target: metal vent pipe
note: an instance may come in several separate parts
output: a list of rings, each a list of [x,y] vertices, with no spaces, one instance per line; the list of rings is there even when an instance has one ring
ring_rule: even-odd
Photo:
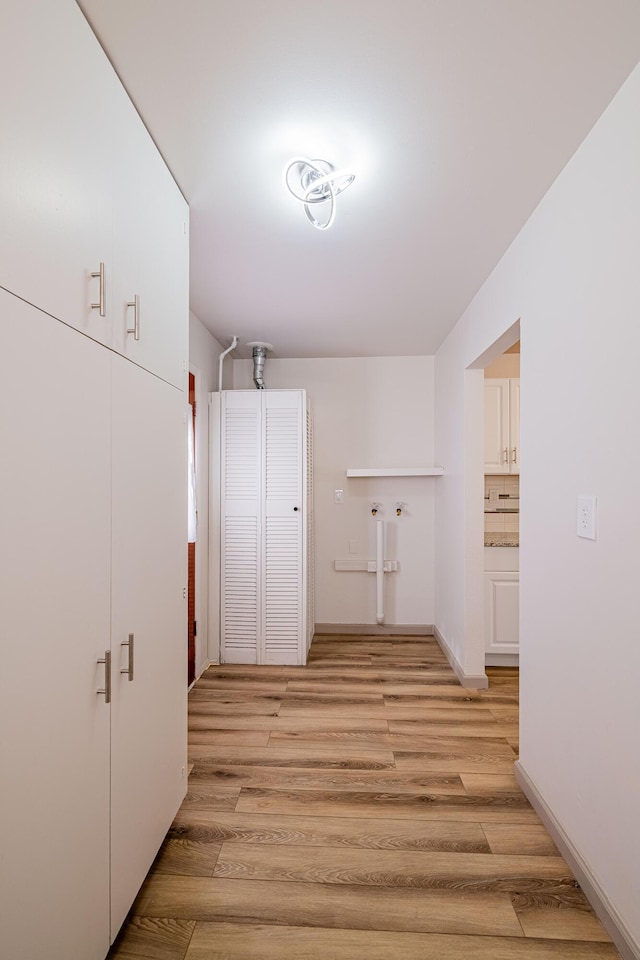
[[[252,342],[247,345],[252,346],[252,355],[254,367],[253,374],[253,380],[257,389],[264,389],[265,386],[263,374],[268,352],[273,350],[273,346],[265,342]]]

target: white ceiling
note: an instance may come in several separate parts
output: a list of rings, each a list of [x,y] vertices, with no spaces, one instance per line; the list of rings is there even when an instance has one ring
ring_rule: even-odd
[[[243,340],[268,340],[280,357],[430,354],[438,347],[551,184],[640,58],[640,0],[306,0],[79,0],[191,206],[191,308],[224,345],[235,333]],[[336,222],[326,233],[313,228],[282,182],[286,161],[302,153],[356,169],[357,181],[338,199]]]

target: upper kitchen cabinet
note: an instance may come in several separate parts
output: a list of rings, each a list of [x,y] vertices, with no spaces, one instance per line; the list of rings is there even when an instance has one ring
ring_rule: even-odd
[[[33,0],[7,0],[3,4],[3,22],[12,28],[0,30],[0,57],[3,79],[0,89],[1,116],[0,159],[2,229],[0,233],[0,286],[104,344],[111,344],[108,291],[112,242],[112,107],[119,82],[76,3],[44,3]]]
[[[124,89],[120,87],[117,100],[114,169],[113,266],[113,288],[112,305],[114,349],[134,362],[180,388],[184,385],[188,352],[188,207],[165,164]]]
[[[3,228],[0,234],[0,286],[119,353],[173,385],[184,389],[188,344],[188,206],[76,2],[29,0],[7,0],[2,11],[12,27],[0,34],[0,51],[4,81],[0,92],[3,126],[0,140],[1,208]]]
[[[485,379],[484,392],[484,474],[518,474],[520,453],[519,444],[520,400],[520,380],[516,378]]]

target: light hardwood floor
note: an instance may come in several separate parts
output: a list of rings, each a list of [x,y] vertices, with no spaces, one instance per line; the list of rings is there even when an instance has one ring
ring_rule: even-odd
[[[192,690],[189,709],[190,778],[186,798],[110,957],[126,960],[466,960],[606,960],[619,956],[538,818],[515,782],[513,771],[518,742],[518,671],[492,668],[488,691],[462,689],[433,638],[315,637],[307,667],[211,666]]]

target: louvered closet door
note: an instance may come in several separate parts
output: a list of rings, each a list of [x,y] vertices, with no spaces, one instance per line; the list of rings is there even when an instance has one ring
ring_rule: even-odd
[[[263,662],[269,664],[295,664],[304,662],[304,630],[305,589],[303,560],[304,483],[305,448],[303,422],[305,408],[304,391],[263,391],[264,439],[263,465],[264,475],[264,541],[262,555],[262,567],[264,572],[263,641]]]
[[[260,528],[261,497],[260,472],[262,446],[260,424],[261,392],[231,391],[222,393],[221,518],[222,575],[221,594],[221,660],[230,663],[258,663],[258,654],[260,593],[259,588]]]
[[[311,412],[308,408],[306,414],[306,520],[305,524],[306,540],[305,551],[306,560],[305,579],[307,588],[306,595],[306,652],[308,653],[313,637],[315,626],[315,603],[314,580],[315,576],[314,559],[314,514],[313,491],[313,422]]]

